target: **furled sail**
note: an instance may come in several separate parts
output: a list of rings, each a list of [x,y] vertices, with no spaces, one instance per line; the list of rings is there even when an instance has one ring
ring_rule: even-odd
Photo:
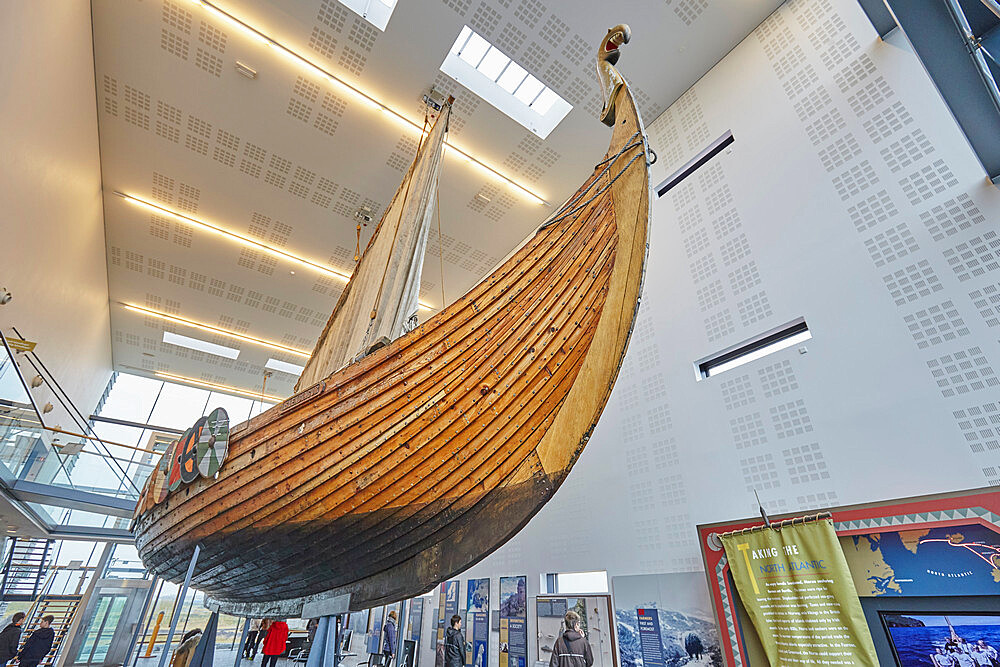
[[[416,326],[422,266],[437,196],[437,183],[451,106],[450,99],[443,106],[429,134],[419,147],[415,159],[376,229],[337,304],[295,388],[296,392],[307,388],[360,357],[391,342]]]

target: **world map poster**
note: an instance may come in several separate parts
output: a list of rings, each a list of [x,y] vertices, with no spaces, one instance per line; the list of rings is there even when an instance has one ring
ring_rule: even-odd
[[[865,597],[888,596],[1000,595],[1000,534],[981,523],[938,528],[897,531],[845,536],[839,538],[859,595]]]

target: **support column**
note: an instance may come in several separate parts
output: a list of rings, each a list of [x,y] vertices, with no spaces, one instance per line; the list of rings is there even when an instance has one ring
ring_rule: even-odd
[[[234,667],[240,667],[241,662],[245,648],[248,635],[252,619],[248,616],[245,621],[239,645],[234,663]]]
[[[166,640],[158,665],[161,667],[165,667],[167,663],[170,649],[173,638],[183,605],[200,552],[200,545],[196,545],[179,595],[178,602],[175,608]]]

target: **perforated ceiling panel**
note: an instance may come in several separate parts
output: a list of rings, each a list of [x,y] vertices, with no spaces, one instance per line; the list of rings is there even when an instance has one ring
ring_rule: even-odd
[[[263,374],[268,358],[302,364],[302,357],[127,311],[120,304],[134,304],[309,352],[344,286],[341,279],[126,202],[112,193],[125,192],[349,274],[357,245],[354,212],[363,205],[379,216],[389,203],[416,150],[418,134],[193,3],[179,0],[94,0],[93,10],[115,364],[118,369],[144,373],[162,372],[278,396],[288,395],[296,378],[286,373]],[[606,149],[609,132],[594,118],[601,105],[592,56],[609,25],[631,22],[634,35],[620,62],[647,120],[654,118],[779,4],[776,0],[743,2],[737,8],[696,0],[662,3],[585,1],[567,4],[541,0],[416,0],[399,3],[384,33],[335,0],[266,1],[219,0],[219,6],[416,121],[422,121],[421,95],[431,86],[456,97],[450,140],[553,203],[561,202],[583,180]],[[551,211],[460,159],[446,156],[441,179],[441,235],[433,229],[421,289],[422,317],[470,288]],[[438,71],[448,47],[467,23],[576,107],[544,142]],[[240,349],[234,361],[161,342],[166,329]],[[257,72],[256,79],[239,75],[237,61]],[[934,172],[923,177],[928,189],[946,175]],[[359,245],[364,248],[375,225],[364,225]],[[708,305],[718,298],[717,284],[704,296]],[[724,191],[712,206],[726,207]],[[747,318],[762,304],[750,304]]]

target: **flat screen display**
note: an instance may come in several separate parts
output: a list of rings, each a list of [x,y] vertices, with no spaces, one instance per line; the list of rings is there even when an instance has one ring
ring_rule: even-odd
[[[880,616],[887,632],[898,664],[902,667],[920,666],[941,667],[1000,667],[1000,612],[968,613],[905,613],[880,611]]]

